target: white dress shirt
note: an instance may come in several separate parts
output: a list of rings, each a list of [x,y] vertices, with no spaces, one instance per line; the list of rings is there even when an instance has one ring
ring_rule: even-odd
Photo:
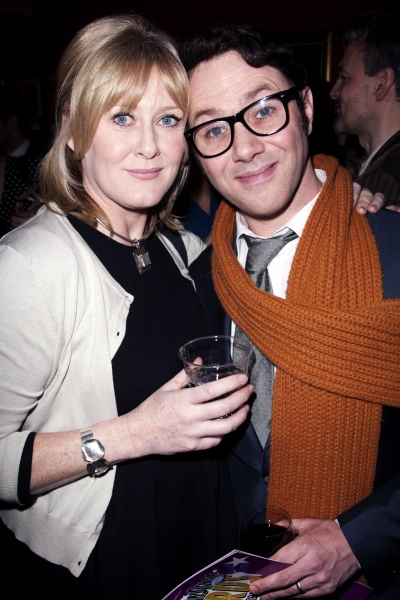
[[[294,256],[301,236],[309,216],[320,192],[311,200],[282,227],[275,232],[272,237],[284,235],[290,229],[296,233],[298,237],[285,245],[275,258],[271,261],[268,267],[268,271],[272,287],[272,293],[277,296],[284,299],[286,295],[287,284]],[[237,256],[239,263],[245,268],[248,250],[248,246],[243,236],[246,235],[256,238],[261,238],[264,236],[256,236],[249,228],[245,218],[240,212],[236,212],[236,234]],[[325,171],[316,168],[315,173],[323,185],[327,177]],[[235,334],[235,325],[232,321],[231,332],[231,336]]]

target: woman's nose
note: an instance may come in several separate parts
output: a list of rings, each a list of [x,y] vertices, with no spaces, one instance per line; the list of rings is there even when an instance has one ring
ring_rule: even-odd
[[[138,138],[135,145],[135,153],[143,156],[147,159],[154,158],[159,153],[159,149],[157,139],[157,134],[152,125],[143,124],[140,128],[138,132]]]

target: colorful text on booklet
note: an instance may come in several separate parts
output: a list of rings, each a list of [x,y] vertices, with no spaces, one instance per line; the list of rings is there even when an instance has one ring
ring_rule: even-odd
[[[209,565],[182,583],[166,596],[162,600],[233,600],[237,599],[246,600],[257,600],[258,596],[253,595],[250,591],[250,584],[259,579],[287,568],[289,564],[275,561],[236,550],[234,550],[217,561]],[[355,582],[339,596],[337,596],[337,600],[366,600],[372,594],[372,589],[362,584]]]

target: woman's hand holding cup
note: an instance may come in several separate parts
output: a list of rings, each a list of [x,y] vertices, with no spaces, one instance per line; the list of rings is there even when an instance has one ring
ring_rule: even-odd
[[[134,455],[128,458],[153,454],[169,454],[208,449],[219,444],[223,437],[240,426],[246,419],[249,409],[247,402],[253,391],[253,386],[249,385],[247,375],[240,373],[195,387],[188,387],[187,373],[183,370],[158,390],[139,406],[125,416],[129,435],[128,447],[134,445]]]

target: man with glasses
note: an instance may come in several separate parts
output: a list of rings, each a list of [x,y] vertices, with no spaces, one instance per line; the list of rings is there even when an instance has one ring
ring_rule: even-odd
[[[362,569],[378,592],[394,577],[399,562],[400,524],[393,516],[400,510],[400,450],[399,437],[400,375],[400,303],[392,299],[400,297],[400,216],[384,211],[367,219],[352,210],[350,178],[332,157],[309,158],[307,136],[311,131],[313,112],[312,94],[306,83],[305,71],[286,46],[269,41],[250,28],[234,26],[215,28],[185,43],[181,53],[191,81],[191,104],[186,137],[207,177],[224,199],[217,214],[213,231],[213,280],[218,297],[229,317],[218,330],[218,306],[211,287],[206,252],[191,269],[199,293],[207,307],[211,333],[232,333],[252,340],[255,357],[250,376],[256,392],[249,421],[231,436],[229,461],[239,523],[248,509],[266,502],[280,506],[291,513],[299,537],[276,553],[275,558],[295,565],[253,585],[251,591],[269,599],[306,594],[310,598],[331,593]]]

